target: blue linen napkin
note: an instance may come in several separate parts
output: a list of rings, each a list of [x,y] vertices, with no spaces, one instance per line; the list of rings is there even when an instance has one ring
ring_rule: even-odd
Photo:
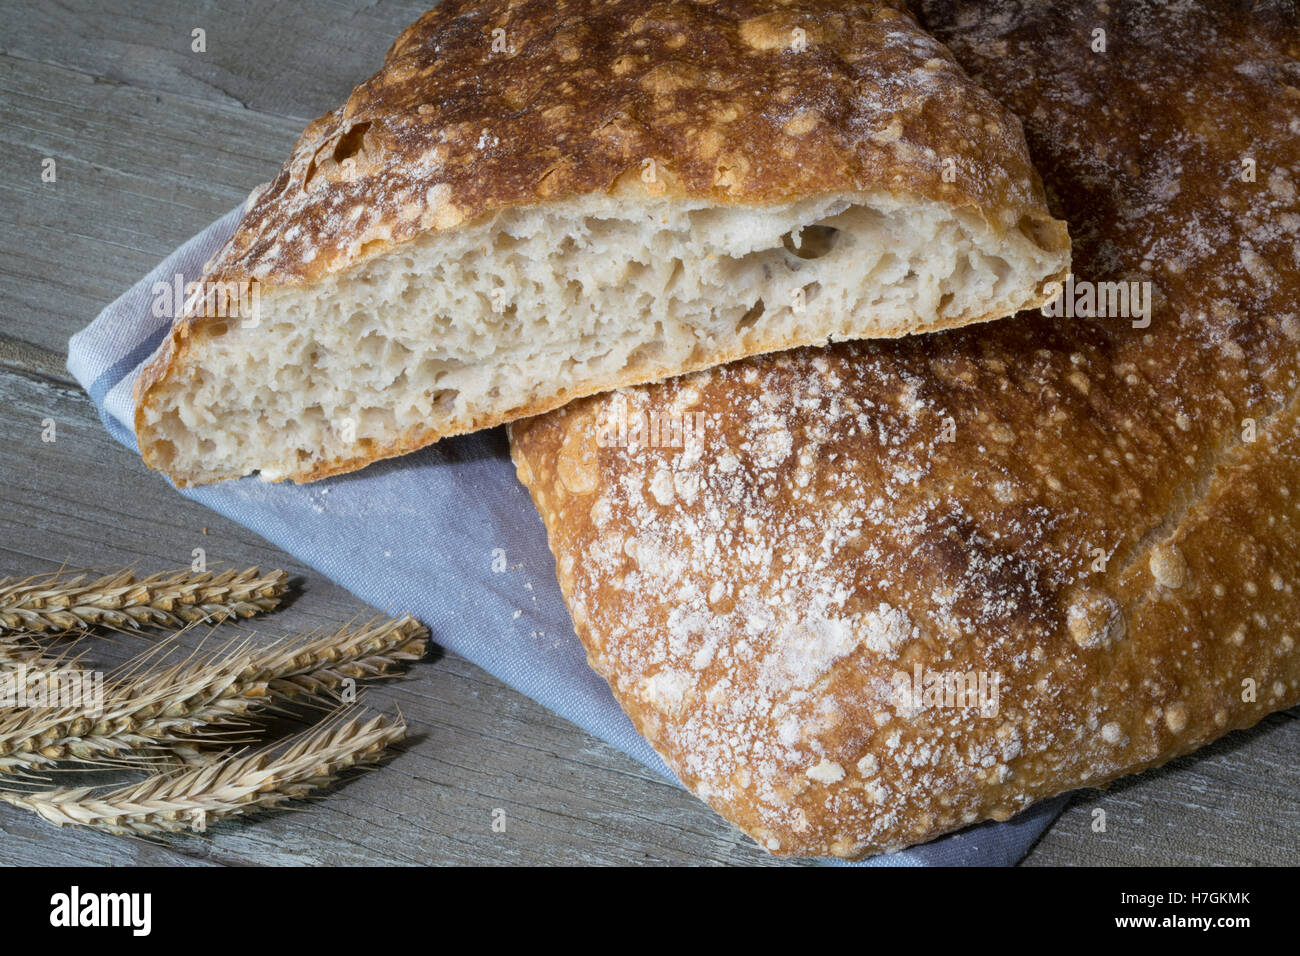
[[[410,611],[430,627],[436,642],[672,780],[674,776],[621,710],[604,681],[590,670],[562,599],[542,524],[510,461],[504,428],[443,441],[402,458],[377,463],[359,472],[305,485],[270,484],[253,477],[179,492],[254,531],[389,614]],[[69,340],[68,369],[88,392],[111,436],[138,452],[133,427],[133,387],[140,370],[170,327],[170,317],[156,314],[156,284],[198,280],[204,263],[232,234],[242,210],[235,209],[182,246]],[[1062,809],[1064,797],[1039,804],[1005,824],[983,824],[919,847],[865,861],[865,865],[1008,865],[1017,862]]]

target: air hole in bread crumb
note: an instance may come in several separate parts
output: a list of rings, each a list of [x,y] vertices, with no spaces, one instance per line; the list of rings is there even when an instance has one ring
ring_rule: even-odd
[[[759,299],[755,303],[741,318],[738,323],[738,328],[745,329],[753,327],[764,312],[765,306],[763,300]]]
[[[444,413],[450,413],[453,409],[460,391],[453,389],[443,389],[434,393],[433,398],[433,403],[436,409]]]
[[[799,238],[797,246],[792,233],[786,233],[782,238],[783,245],[787,251],[801,259],[809,260],[823,257],[831,252],[839,235],[839,230],[833,227],[822,225],[809,225],[799,230]]]
[[[1017,224],[1018,231],[1032,242],[1044,249],[1054,249],[1058,247],[1061,241],[1060,236],[1055,223],[1049,220],[1044,220],[1031,216],[1023,216]]]
[[[631,367],[637,367],[643,364],[660,359],[664,353],[664,343],[660,340],[644,343],[635,348],[628,356],[627,365]]]

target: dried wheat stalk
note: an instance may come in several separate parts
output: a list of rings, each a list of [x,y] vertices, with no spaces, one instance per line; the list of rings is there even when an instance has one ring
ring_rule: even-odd
[[[128,675],[105,688],[103,713],[88,714],[83,706],[16,711],[0,719],[0,773],[30,772],[66,760],[156,759],[162,750],[172,750],[183,759],[197,764],[206,758],[192,737],[205,729],[239,725],[254,711],[267,707],[273,699],[321,695],[347,680],[386,677],[397,664],[423,656],[429,631],[408,615],[400,619],[369,623],[355,629],[345,627],[319,637],[252,650],[245,642],[224,648],[218,657],[188,662],[136,676]]]
[[[0,801],[31,810],[55,826],[83,826],[115,834],[144,836],[203,829],[223,819],[272,808],[291,800],[304,798],[332,783],[341,772],[352,767],[378,761],[386,750],[405,736],[405,721],[376,717],[363,724],[360,716],[344,720],[345,714],[314,731],[310,731],[286,748],[267,748],[244,755],[227,756],[208,765],[156,775],[132,785],[104,792],[102,788],[63,789],[36,793],[0,793]]]
[[[137,628],[144,626],[181,627],[191,622],[217,622],[233,616],[246,618],[275,608],[287,589],[288,574],[278,569],[262,576],[256,567],[240,571],[159,573],[137,581],[132,571],[118,571],[89,581],[86,573],[63,579],[59,573],[0,581],[0,631],[45,633],[85,629],[94,626]]]

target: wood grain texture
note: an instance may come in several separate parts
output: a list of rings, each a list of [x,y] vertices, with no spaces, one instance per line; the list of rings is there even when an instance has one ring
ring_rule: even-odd
[[[138,563],[142,571],[186,566],[193,547],[203,546],[213,564],[280,566],[301,577],[305,595],[258,626],[292,632],[371,613],[363,603],[243,528],[182,498],[106,435],[89,401],[62,368],[68,338],[172,249],[273,175],[306,120],[338,104],[356,82],[373,72],[391,39],[420,13],[423,2],[171,3],[128,0],[33,5],[0,0],[0,281],[0,575],[40,572],[61,565]],[[762,864],[772,861],[684,792],[453,655],[418,664],[407,677],[373,689],[369,700],[380,709],[400,706],[413,728],[403,752],[381,770],[351,780],[306,812],[276,814],[163,846],[54,829],[31,816],[0,807],[0,863],[220,865],[334,863],[589,863]],[[1295,862],[1300,810],[1295,766],[1300,727],[1292,712],[1175,763],[1102,792],[1084,791],[1030,855],[1027,864]],[[96,656],[111,664],[142,645],[125,639],[97,647]],[[40,183],[40,158],[58,159],[58,183]],[[206,28],[208,53],[189,53],[189,30]],[[58,441],[40,442],[41,419],[58,421]],[[492,833],[491,811],[506,809],[507,832]],[[1107,809],[1107,832],[1090,829],[1096,807]]]
[[[182,98],[144,92],[128,86],[101,83],[82,73],[0,55],[0,185],[7,214],[13,216],[14,228],[0,230],[0,298],[5,302],[5,337],[64,354],[67,337],[186,239],[244,200],[249,190],[278,165],[280,154],[292,146],[299,124],[217,104],[197,104]],[[42,160],[54,159],[56,182],[42,182]]]
[[[6,0],[0,7],[10,28],[0,40],[0,53],[83,73],[98,82],[127,85],[147,92],[173,94],[205,104],[222,105],[295,120],[295,135],[306,121],[334,108],[346,98],[357,81],[375,70],[395,37],[430,7],[426,0],[312,0],[308,3],[277,3],[265,0],[114,0],[110,2],[34,3]],[[204,29],[205,53],[194,53],[192,30]]]
[[[1096,866],[1133,865],[1171,866],[1188,865],[1294,866],[1297,858],[1300,810],[1296,797],[1296,755],[1300,750],[1300,722],[1294,710],[1272,715],[1252,729],[1222,739],[1201,750],[1148,773],[1121,780],[1104,790],[1082,790],[1022,863],[1033,866],[1069,864]],[[1105,832],[1094,831],[1099,809],[1105,811]]]

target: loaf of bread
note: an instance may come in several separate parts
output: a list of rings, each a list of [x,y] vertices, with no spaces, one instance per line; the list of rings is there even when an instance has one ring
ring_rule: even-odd
[[[1123,2],[1080,10],[1072,2],[944,3],[923,3],[922,18],[977,81],[1019,115],[1054,209],[1065,215],[1075,239],[1075,273],[1056,308],[983,327],[886,342],[857,342],[756,358],[656,385],[583,400],[511,427],[514,459],[548,530],[560,583],[589,658],[638,727],[692,790],[773,853],[857,857],[909,845],[987,818],[1003,820],[1040,798],[1155,766],[1300,701],[1300,75],[1300,30],[1292,4]]]
[[[380,72],[357,88],[344,106],[310,124],[275,180],[252,196],[236,233],[207,266],[202,284],[137,383],[136,428],[143,459],[184,486],[260,472],[262,479],[314,480],[616,386],[645,382],[760,352],[863,336],[894,336],[997,318],[1042,302],[1069,266],[1065,226],[1049,216],[1016,119],[982,91],[896,1],[694,2],[446,0],[401,35]]]

